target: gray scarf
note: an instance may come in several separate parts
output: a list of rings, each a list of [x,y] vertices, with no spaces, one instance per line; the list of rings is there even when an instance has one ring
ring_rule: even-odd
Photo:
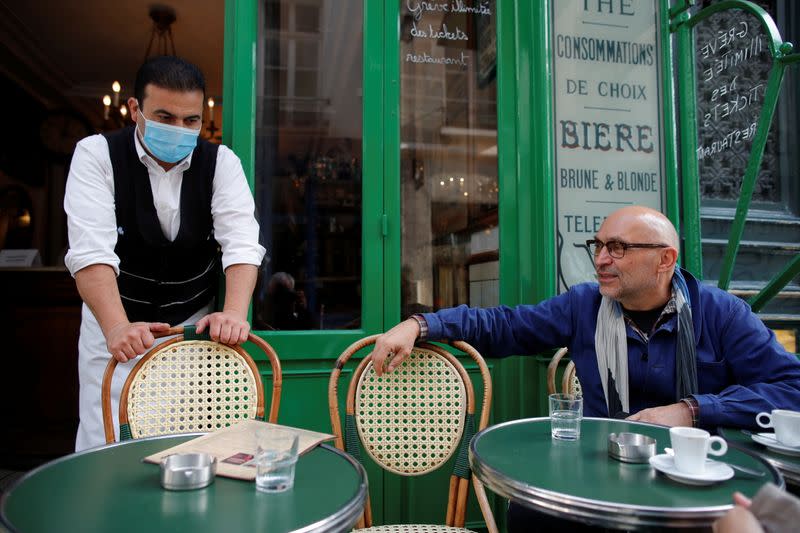
[[[613,299],[603,296],[598,312],[595,339],[598,368],[608,409],[609,416],[614,416],[621,411],[625,413],[630,413],[627,339],[625,323],[621,305]],[[679,268],[676,268],[672,280],[672,285],[677,311],[676,376],[676,402],[697,392],[696,346],[694,336],[690,298],[686,282]]]

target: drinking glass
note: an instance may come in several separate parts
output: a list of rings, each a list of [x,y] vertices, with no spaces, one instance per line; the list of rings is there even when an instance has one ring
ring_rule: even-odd
[[[549,412],[551,423],[551,438],[558,440],[562,440],[572,441],[580,439],[580,425],[582,417],[582,397],[571,394],[558,393],[549,395]]]
[[[294,483],[295,467],[298,457],[298,435],[294,431],[273,427],[258,429],[256,433],[257,448],[255,460],[256,464],[256,489],[263,492],[279,492],[291,489]]]

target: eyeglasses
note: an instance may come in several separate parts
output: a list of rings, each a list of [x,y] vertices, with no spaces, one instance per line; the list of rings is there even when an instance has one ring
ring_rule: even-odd
[[[599,256],[604,246],[612,258],[620,259],[624,257],[627,250],[634,248],[666,248],[670,245],[651,243],[629,243],[613,240],[606,242],[596,239],[591,239],[586,241],[586,245],[594,256]]]

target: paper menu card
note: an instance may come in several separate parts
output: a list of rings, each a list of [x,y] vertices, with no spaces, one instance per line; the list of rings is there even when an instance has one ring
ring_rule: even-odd
[[[254,480],[256,473],[255,464],[250,461],[254,458],[256,451],[255,432],[261,428],[271,426],[293,431],[298,434],[298,454],[301,455],[323,442],[335,439],[334,435],[278,425],[251,419],[242,421],[223,429],[196,438],[144,458],[144,461],[158,464],[166,456],[178,453],[207,453],[217,458],[217,475],[246,480]]]

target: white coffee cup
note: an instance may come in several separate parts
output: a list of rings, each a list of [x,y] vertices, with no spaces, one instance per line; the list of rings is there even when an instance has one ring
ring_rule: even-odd
[[[800,446],[800,412],[780,409],[775,409],[769,413],[765,412],[759,413],[756,417],[756,421],[762,428],[774,428],[776,440],[788,446]],[[766,418],[767,422],[761,420]]]
[[[717,436],[712,436],[706,431],[701,429],[688,427],[672,427],[670,430],[671,446],[674,452],[674,464],[678,470],[686,473],[699,474],[705,471],[707,454],[718,456],[724,455],[727,451],[728,446],[725,440]],[[719,448],[712,448],[714,443],[719,443]]]

